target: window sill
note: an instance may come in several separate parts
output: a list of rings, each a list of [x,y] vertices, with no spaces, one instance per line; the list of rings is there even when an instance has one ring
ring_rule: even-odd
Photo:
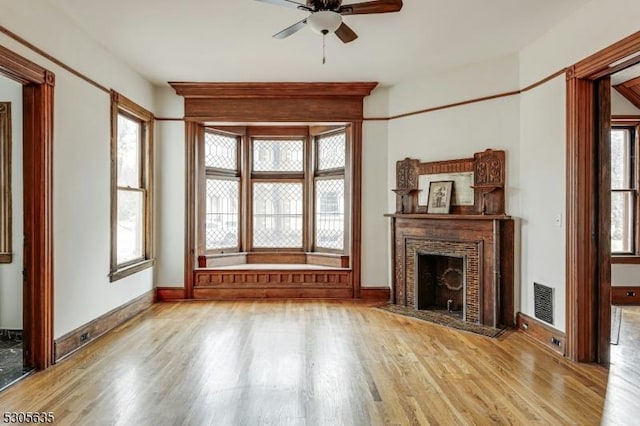
[[[611,258],[611,263],[614,264],[640,264],[640,256],[636,255],[613,255]]]
[[[110,282],[114,282],[149,268],[154,265],[154,259],[148,259],[132,265],[114,271],[109,274]]]

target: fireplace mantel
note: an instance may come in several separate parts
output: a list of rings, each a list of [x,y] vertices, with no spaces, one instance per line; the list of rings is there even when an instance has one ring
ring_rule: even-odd
[[[445,254],[465,258],[466,281],[468,285],[466,288],[467,312],[471,313],[469,321],[491,326],[506,325],[511,327],[514,323],[514,224],[512,218],[506,215],[460,214],[402,214],[397,213],[384,215],[391,219],[393,276],[392,299],[397,304],[412,307],[416,281],[416,256],[427,253]]]

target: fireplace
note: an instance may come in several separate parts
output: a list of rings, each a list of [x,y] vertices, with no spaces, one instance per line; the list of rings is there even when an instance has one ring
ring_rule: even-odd
[[[466,287],[464,269],[464,258],[433,253],[417,252],[417,271],[415,280],[414,299],[415,309],[438,311],[444,314],[464,320],[466,308],[465,304],[466,298],[465,293]]]
[[[492,326],[506,325],[511,326],[514,322],[513,262],[513,221],[509,216],[487,215],[451,215],[391,214],[392,221],[393,281],[392,297],[394,303],[414,309],[446,312],[447,308],[462,321]]]

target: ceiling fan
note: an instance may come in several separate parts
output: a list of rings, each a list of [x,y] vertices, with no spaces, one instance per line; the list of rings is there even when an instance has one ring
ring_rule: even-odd
[[[272,37],[282,39],[290,36],[308,25],[312,30],[325,36],[330,33],[335,32],[336,36],[344,43],[348,43],[359,37],[352,29],[342,21],[342,16],[351,15],[397,12],[402,9],[403,4],[402,0],[381,0],[342,5],[342,0],[306,0],[306,4],[291,0],[257,0],[263,2],[310,12],[310,16],[277,33]]]

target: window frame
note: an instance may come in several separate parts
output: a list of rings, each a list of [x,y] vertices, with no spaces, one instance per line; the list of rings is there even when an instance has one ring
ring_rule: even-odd
[[[350,252],[349,247],[350,223],[348,219],[350,216],[351,203],[350,202],[351,198],[348,190],[350,186],[348,179],[349,174],[351,145],[349,128],[344,126],[336,128],[312,129],[313,157],[312,191],[311,196],[313,204],[312,251],[319,253],[344,254]],[[342,178],[344,187],[344,210],[343,245],[343,249],[336,249],[318,246],[316,238],[317,236],[316,211],[318,206],[316,204],[316,182],[320,180],[332,180],[330,179]],[[320,138],[344,132],[345,136],[345,167],[320,170],[319,163],[319,142]]]
[[[266,125],[234,126],[207,124],[198,126],[196,141],[196,162],[197,200],[196,237],[197,257],[217,257],[245,255],[267,256],[271,253],[279,255],[280,262],[288,258],[287,254],[291,255],[292,262],[297,263],[300,255],[310,254],[350,256],[351,218],[351,186],[352,160],[351,145],[352,133],[350,124],[317,126],[301,124],[297,125]],[[255,247],[253,239],[253,189],[254,183],[289,183],[302,183],[303,210],[302,215],[302,245],[298,247]],[[239,244],[238,248],[210,249],[206,248],[206,183],[209,176],[226,179],[239,179],[240,197],[239,214]],[[315,182],[319,179],[333,179],[341,177],[344,181],[344,240],[342,249],[316,247],[315,238]],[[303,170],[278,172],[253,170],[253,140],[303,140]],[[213,132],[238,137],[238,170],[234,171],[218,169],[213,171],[205,166],[205,132]],[[317,171],[317,148],[316,137],[328,135],[339,132],[345,132],[345,168]]]
[[[111,283],[151,267],[154,263],[153,254],[153,168],[153,149],[154,117],[152,113],[119,93],[111,90],[111,222],[110,226],[111,236],[110,271],[109,276]],[[142,238],[143,248],[143,256],[123,263],[118,263],[117,254],[117,234],[118,194],[119,190],[129,190],[143,193],[143,234]],[[140,124],[140,188],[122,188],[118,186],[117,154],[118,140],[118,119],[120,115],[136,121]]]
[[[631,162],[630,167],[631,172],[629,189],[611,189],[611,193],[618,192],[631,192],[633,201],[632,240],[632,252],[611,252],[612,263],[616,264],[640,264],[640,163],[639,159],[640,149],[640,118],[636,117],[632,119],[617,118],[612,120],[611,125],[611,130],[618,129],[630,130],[630,135],[631,151],[629,161]]]
[[[243,190],[242,171],[243,167],[242,158],[242,138],[244,134],[243,129],[229,129],[221,127],[208,126],[204,126],[201,133],[200,142],[198,145],[200,155],[198,159],[202,178],[201,184],[202,190],[199,197],[200,205],[200,228],[198,242],[199,240],[199,252],[207,255],[216,254],[236,253],[240,252],[242,246],[243,226]],[[237,181],[239,190],[238,223],[238,240],[235,247],[231,247],[208,249],[206,239],[206,201],[207,191],[206,187],[208,178]],[[236,169],[226,169],[206,166],[205,146],[207,133],[215,133],[236,138]]]

